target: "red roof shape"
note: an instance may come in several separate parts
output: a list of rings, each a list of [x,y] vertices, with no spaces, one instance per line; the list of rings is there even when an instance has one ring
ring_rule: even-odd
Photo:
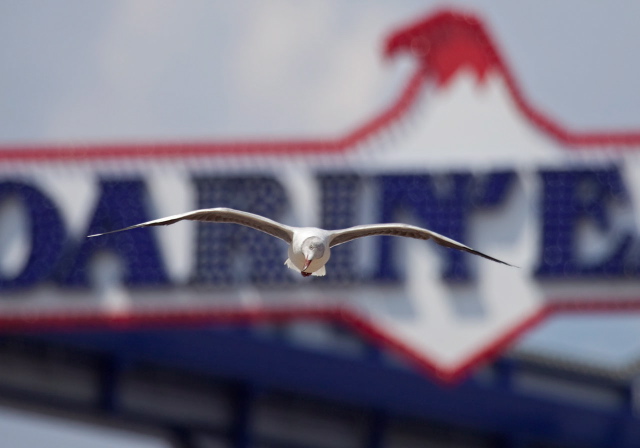
[[[439,86],[445,86],[461,68],[470,69],[476,74],[480,82],[484,81],[488,72],[494,71],[501,75],[517,107],[526,118],[541,131],[563,145],[573,147],[583,147],[640,146],[640,129],[625,131],[595,131],[581,132],[570,129],[534,105],[526,96],[500,52],[498,47],[480,19],[473,15],[450,10],[443,10],[418,21],[395,32],[386,40],[385,55],[390,57],[406,51],[418,59],[427,77]]]

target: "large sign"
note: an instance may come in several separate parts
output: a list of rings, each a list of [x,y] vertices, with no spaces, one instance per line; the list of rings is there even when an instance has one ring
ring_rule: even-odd
[[[531,105],[481,23],[474,17],[444,11],[397,32],[387,42],[387,55],[412,60],[406,84],[394,101],[362,126],[336,139],[290,141],[71,146],[0,147],[0,327],[6,329],[234,322],[307,318],[340,321],[406,356],[422,368],[444,379],[455,379],[504,348],[519,335],[552,312],[578,310],[640,309],[640,264],[637,214],[640,207],[640,164],[635,154],[640,147],[640,132],[575,132]],[[86,236],[189,210],[220,206],[242,209],[292,225],[338,228],[373,222],[405,222],[426,227],[522,268],[516,269],[422,241],[385,237],[364,238],[335,248],[324,278],[304,278],[285,267],[286,244],[254,230],[228,224],[181,223],[165,228],[145,228],[87,240]]]

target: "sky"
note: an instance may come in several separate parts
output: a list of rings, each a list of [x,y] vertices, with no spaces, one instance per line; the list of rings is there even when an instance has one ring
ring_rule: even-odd
[[[394,63],[383,59],[381,51],[385,36],[392,30],[445,5],[478,13],[490,28],[523,87],[535,103],[575,129],[634,127],[640,116],[640,89],[635,88],[640,75],[640,61],[627,55],[637,54],[639,4],[568,1],[552,5],[545,2],[429,2],[421,1],[367,2],[314,1],[310,2],[270,1],[209,2],[205,1],[107,1],[96,4],[75,0],[57,2],[6,0],[0,4],[0,57],[4,62],[0,70],[0,142],[127,140],[326,135],[339,133],[365,118],[394,86]]]
[[[559,121],[576,130],[640,129],[640,49],[640,2],[587,2],[575,0],[561,2],[425,1],[342,1],[244,0],[233,2],[194,0],[132,0],[92,2],[81,0],[2,0],[0,10],[0,145],[19,143],[82,143],[284,137],[338,136],[370,116],[398,87],[400,79],[394,62],[382,59],[383,40],[390,31],[443,7],[458,8],[478,14],[487,25],[530,100]],[[633,315],[583,316],[554,317],[526,336],[519,346],[554,350],[618,366],[640,355],[640,319]],[[8,413],[0,412],[0,433],[21,435],[20,425],[7,424]],[[62,445],[72,448],[89,445],[71,439]]]

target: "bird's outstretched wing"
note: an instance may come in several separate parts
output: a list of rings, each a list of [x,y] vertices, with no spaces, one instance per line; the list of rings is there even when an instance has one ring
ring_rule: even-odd
[[[256,229],[278,238],[290,244],[293,236],[293,228],[279,223],[270,219],[255,214],[228,208],[214,208],[210,209],[202,209],[158,219],[138,224],[124,228],[108,232],[91,235],[88,237],[94,237],[118,232],[143,227],[169,225],[183,220],[213,222],[222,223],[233,223],[242,225]]]
[[[425,240],[432,239],[439,245],[446,247],[464,251],[509,266],[513,265],[492,257],[430,230],[406,224],[396,223],[384,224],[363,225],[332,231],[329,247],[333,247],[361,237],[380,235],[405,237]]]

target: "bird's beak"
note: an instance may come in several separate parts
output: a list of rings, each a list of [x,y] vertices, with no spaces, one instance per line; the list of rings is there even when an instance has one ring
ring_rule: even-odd
[[[305,262],[303,267],[302,272],[306,271],[310,265],[312,261],[313,260],[305,259]]]

